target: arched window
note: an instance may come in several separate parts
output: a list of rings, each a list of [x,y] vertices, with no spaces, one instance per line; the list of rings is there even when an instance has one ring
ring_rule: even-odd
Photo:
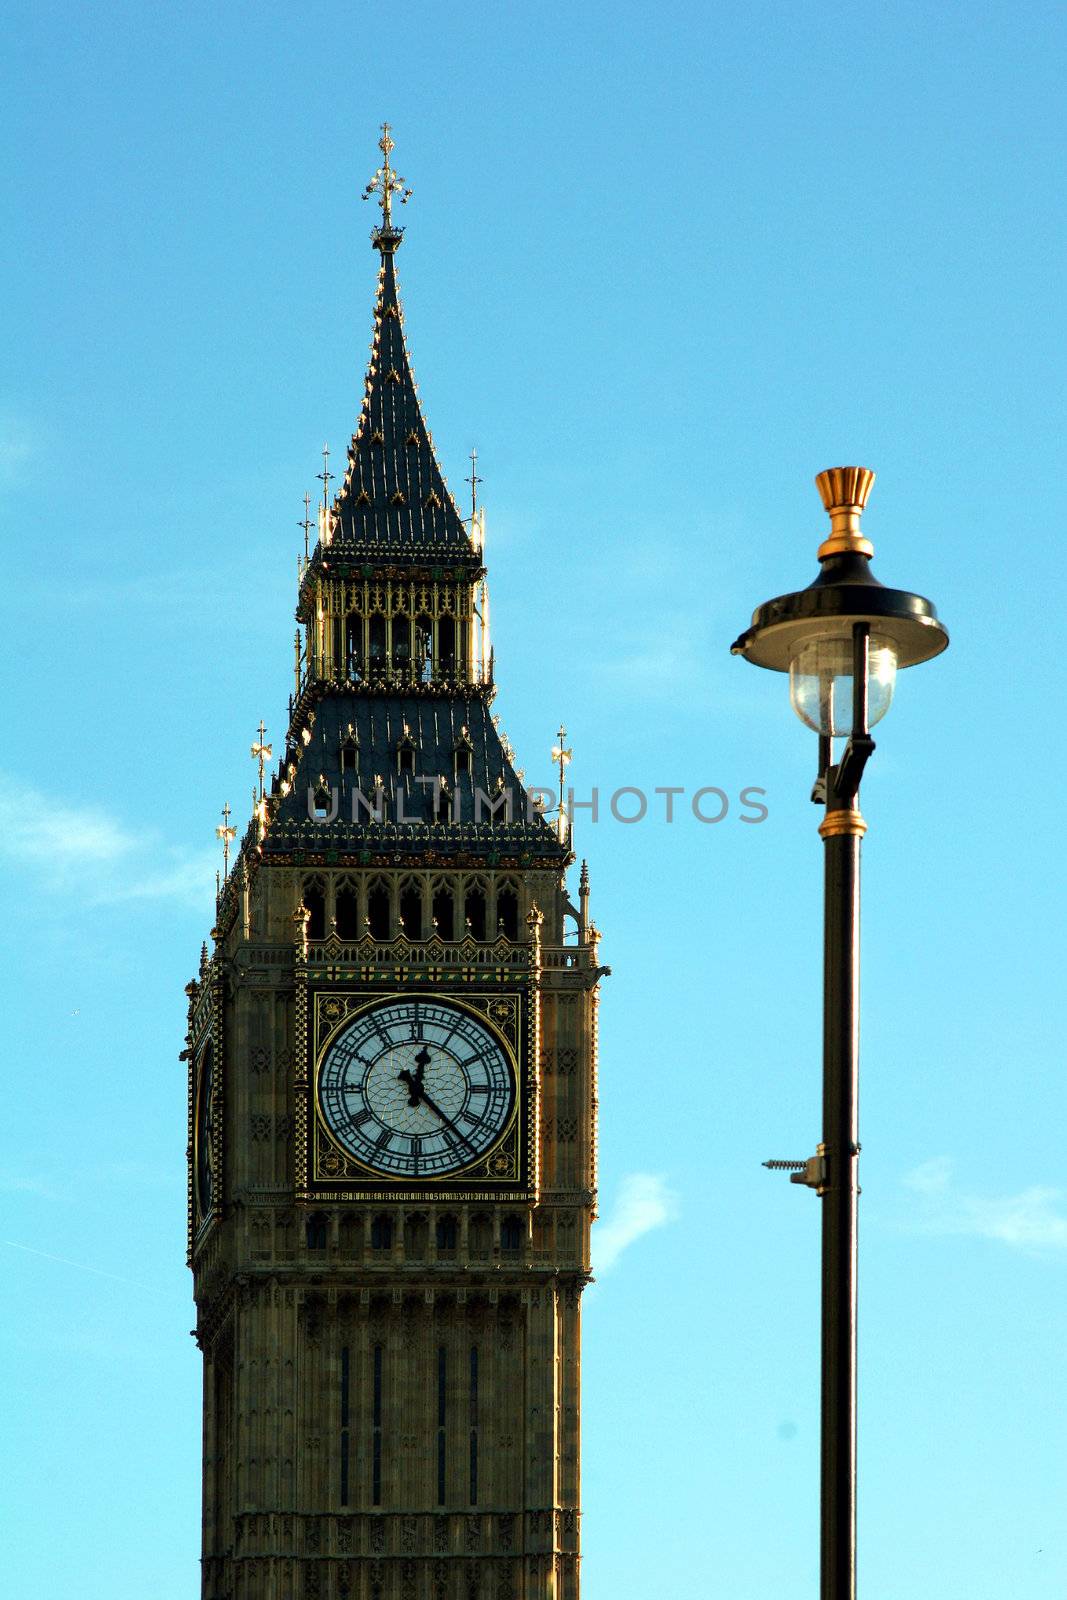
[[[428,1237],[428,1223],[423,1215],[409,1215],[404,1222],[404,1251],[406,1260],[422,1260],[426,1258]]]
[[[523,1229],[522,1220],[516,1216],[507,1216],[501,1221],[501,1250],[512,1253],[517,1252],[521,1249],[523,1237]]]
[[[452,942],[455,936],[455,921],[454,900],[451,890],[445,887],[440,887],[433,893],[432,912],[437,937],[446,942]]]
[[[318,1213],[309,1217],[306,1222],[306,1242],[308,1250],[323,1251],[327,1248],[328,1219],[325,1215]]]
[[[436,1246],[438,1253],[454,1252],[457,1248],[458,1242],[458,1226],[457,1219],[453,1216],[446,1216],[438,1218],[436,1226]]]
[[[408,667],[411,656],[411,625],[408,619],[404,617],[395,617],[392,626],[393,656],[393,665],[396,670],[403,672]]]
[[[390,920],[390,899],[388,890],[384,884],[376,883],[370,890],[368,896],[368,920],[370,937],[376,940],[386,941],[391,937]]]
[[[384,617],[380,615],[370,617],[368,632],[369,638],[369,668],[375,672],[379,672],[385,667],[386,647],[386,623]]]
[[[356,890],[351,884],[345,884],[337,890],[335,898],[335,916],[338,936],[344,941],[356,941],[361,935],[359,924],[358,895]]]
[[[414,884],[408,884],[401,890],[399,905],[400,923],[403,934],[410,940],[420,940],[422,936],[422,898],[420,888]]]
[[[439,676],[452,679],[456,674],[456,655],[455,646],[456,632],[454,619],[444,616],[438,622],[438,635],[440,662]]]
[[[359,616],[351,615],[346,619],[345,630],[345,659],[346,675],[350,680],[359,681],[363,674],[363,619]]]
[[[384,1251],[392,1248],[393,1234],[393,1226],[392,1219],[387,1215],[379,1215],[374,1217],[371,1226],[371,1246],[373,1250]]]
[[[518,941],[518,899],[515,889],[508,885],[498,888],[497,900],[498,934],[512,941]]]
[[[331,821],[333,809],[333,796],[329,787],[321,783],[315,790],[313,796],[313,808],[315,819],[321,821]]]
[[[400,773],[414,773],[415,767],[415,743],[406,724],[403,733],[397,745],[397,768]]]
[[[455,774],[457,778],[463,775],[470,775],[472,768],[472,745],[467,728],[462,727],[453,747]]]
[[[416,680],[425,683],[431,681],[433,674],[432,643],[432,622],[429,616],[421,614],[415,619],[415,653],[414,660]]]
[[[325,938],[326,930],[326,904],[325,889],[320,880],[314,879],[304,884],[302,902],[309,914],[307,929],[308,939],[321,940]]]
[[[446,824],[452,821],[453,801],[453,795],[447,782],[442,779],[437,790],[437,797],[436,822]]]
[[[479,941],[484,941],[486,936],[486,897],[483,889],[476,886],[467,889],[465,900],[465,919],[469,935]]]
[[[470,1219],[468,1234],[470,1256],[475,1259],[488,1259],[492,1242],[492,1229],[490,1217],[478,1213]]]

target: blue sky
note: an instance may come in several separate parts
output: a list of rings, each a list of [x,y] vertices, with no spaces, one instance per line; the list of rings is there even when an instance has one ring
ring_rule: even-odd
[[[811,480],[826,465],[861,462],[879,473],[866,521],[881,578],[933,596],[953,635],[947,656],[902,680],[865,785],[860,1569],[865,1600],[1061,1598],[1067,1585],[1062,1355],[1067,1224],[1063,1147],[1062,739],[1064,559],[1064,15],[1055,5],[636,4],[10,6],[0,107],[6,228],[0,478],[6,545],[7,732],[2,763],[8,1062],[4,1243],[11,1593],[184,1600],[198,1585],[199,1391],[184,1240],[184,987],[210,925],[215,822],[225,799],[246,816],[257,721],[280,739],[289,684],[298,520],[324,438],[342,456],[362,391],[375,273],[363,190],[383,116],[395,124],[397,165],[415,189],[399,264],[410,342],[431,429],[454,486],[480,451],[503,724],[535,780],[564,718],[577,786],[766,788],[767,822],[578,823],[611,976],[602,1008],[600,1277],[585,1299],[585,1596],[813,1593],[817,1558],[817,1200],[761,1169],[766,1156],[808,1154],[818,1139],[821,850],[808,800],[815,742],[790,712],[783,683],[728,656],[755,603],[811,580],[824,518]]]

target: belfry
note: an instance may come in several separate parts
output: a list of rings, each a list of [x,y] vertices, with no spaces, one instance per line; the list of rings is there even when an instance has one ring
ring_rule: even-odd
[[[219,887],[213,942],[189,988],[189,1253],[204,1369],[203,1600],[577,1600],[579,1589],[580,1294],[588,1279],[595,1186],[598,947],[584,866],[576,905],[565,882],[573,857],[565,810],[528,788],[492,712],[494,669],[476,462],[469,517],[462,516],[443,478],[413,382],[397,285],[394,201],[408,196],[390,163],[392,139],[384,126],[383,164],[368,187],[383,211],[371,238],[380,259],[371,354],[358,423],[335,495],[327,460],[317,542],[300,568],[293,696],[275,767],[263,722],[251,751],[260,768],[253,815],[241,839],[223,818],[227,872]]]

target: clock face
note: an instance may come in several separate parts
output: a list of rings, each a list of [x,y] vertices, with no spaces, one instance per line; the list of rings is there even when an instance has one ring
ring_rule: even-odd
[[[359,1013],[329,1046],[319,1070],[318,1097],[322,1116],[336,1141],[361,1164],[388,1177],[430,1179],[456,1173],[485,1155],[507,1129],[515,1102],[515,1077],[508,1054],[493,1032],[475,1016],[445,1001],[401,998],[382,1001]]]
[[[213,1195],[212,1136],[213,1098],[213,1073],[212,1048],[209,1042],[201,1057],[197,1077],[194,1148],[196,1195],[199,1214],[203,1219],[211,1210]]]

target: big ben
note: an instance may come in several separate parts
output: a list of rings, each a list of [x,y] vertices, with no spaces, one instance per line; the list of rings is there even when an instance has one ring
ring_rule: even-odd
[[[566,883],[573,856],[564,808],[527,789],[496,721],[482,513],[461,514],[443,478],[413,382],[397,285],[397,204],[406,197],[383,128],[383,163],[368,189],[382,210],[372,238],[379,264],[371,353],[359,418],[335,495],[326,463],[317,542],[300,569],[293,682],[285,741],[256,747],[271,763],[219,893],[212,948],[189,987],[189,1250],[204,1371],[203,1600],[577,1600],[579,1589],[580,1294],[589,1277],[589,1234],[595,1206],[597,1004],[601,967],[584,868],[575,900]]]

